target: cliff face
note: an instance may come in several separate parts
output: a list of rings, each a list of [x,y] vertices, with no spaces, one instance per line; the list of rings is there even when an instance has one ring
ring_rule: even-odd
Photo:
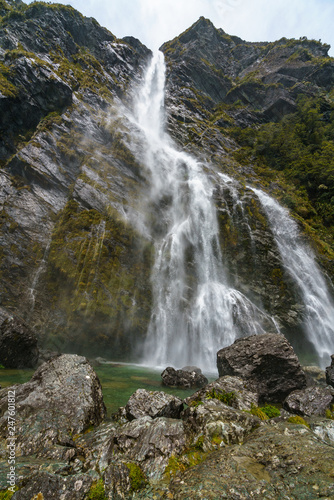
[[[34,3],[21,9],[10,9],[2,20],[0,32],[1,82],[0,116],[1,192],[1,261],[2,283],[1,306],[23,317],[56,347],[117,353],[117,348],[128,353],[131,336],[145,332],[150,308],[149,272],[151,257],[150,245],[128,222],[127,207],[135,207],[137,195],[145,182],[139,164],[126,145],[127,126],[120,121],[114,103],[129,97],[131,85],[142,77],[150,51],[135,39],[118,40],[93,19],[87,19],[70,7],[40,3]]]
[[[131,138],[131,124],[119,110],[125,105],[131,106],[132,90],[141,80],[151,52],[132,36],[120,41],[94,20],[85,18],[71,7],[37,2],[28,5],[1,0],[0,5],[0,112],[1,251],[0,260],[2,285],[1,298],[2,314],[13,313],[24,318],[48,345],[81,353],[93,352],[113,356],[129,357],[136,342],[146,331],[151,311],[151,273],[154,244],[133,224],[138,207],[148,188],[148,176]],[[327,55],[328,47],[316,41],[283,39],[274,43],[249,43],[218,30],[206,19],[202,18],[175,40],[163,45],[167,66],[166,108],[169,132],[180,146],[209,162],[208,172],[216,186],[214,193],[221,233],[221,243],[231,283],[276,317],[285,333],[292,338],[300,331],[302,308],[298,294],[282,266],[272,233],[258,200],[245,184],[262,185],[281,199],[287,188],[282,176],[260,167],[255,158],[240,154],[244,130],[254,130],[269,122],[279,123],[298,108],[298,96],[323,96],[327,115],[333,109],[325,97],[334,82],[334,63]],[[317,243],[323,250],[322,262],[331,270],[334,249],[331,223],[324,229],[323,220],[304,218],[297,212],[302,227],[318,224]],[[241,181],[232,187],[218,176],[222,172],[232,175]],[[313,215],[311,201],[303,199],[302,208]],[[236,204],[233,195],[236,191],[242,203]]]

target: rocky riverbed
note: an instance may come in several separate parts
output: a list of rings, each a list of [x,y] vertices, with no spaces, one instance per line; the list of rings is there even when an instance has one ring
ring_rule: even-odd
[[[93,368],[85,357],[67,354],[58,355],[43,363],[28,382],[0,390],[0,450],[2,462],[0,470],[1,492],[8,492],[10,425],[9,394],[15,402],[15,490],[13,500],[141,499],[221,499],[334,498],[334,414],[333,410],[334,388],[325,381],[325,374],[315,367],[302,369],[292,348],[282,335],[266,334],[243,339],[217,353],[220,378],[201,388],[184,400],[161,391],[137,390],[110,420],[106,421],[101,385]],[[227,373],[237,361],[239,373]]]

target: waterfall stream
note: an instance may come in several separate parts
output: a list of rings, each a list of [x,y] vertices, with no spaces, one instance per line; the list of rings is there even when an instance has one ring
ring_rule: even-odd
[[[178,151],[172,140],[164,130],[164,101],[165,67],[163,54],[159,52],[153,58],[138,96],[135,108],[137,123],[145,137],[145,165],[150,175],[151,189],[148,204],[160,213],[159,228],[152,236],[155,243],[155,261],[152,277],[153,299],[153,311],[144,348],[144,362],[151,365],[172,365],[178,367],[191,363],[199,366],[206,371],[215,371],[216,353],[219,349],[232,343],[238,337],[264,332],[264,324],[271,325],[272,330],[277,331],[273,319],[258,308],[247,298],[228,284],[221,256],[216,210],[213,200],[213,188],[205,171],[205,165],[183,152]]]
[[[295,282],[301,294],[305,308],[304,319],[304,328],[310,342],[314,345],[319,357],[319,363],[324,368],[329,362],[329,356],[334,350],[334,305],[324,278],[316,262],[312,251],[302,240],[296,223],[289,215],[288,211],[261,190],[251,188],[259,199],[270,223],[281,257],[282,263]]]

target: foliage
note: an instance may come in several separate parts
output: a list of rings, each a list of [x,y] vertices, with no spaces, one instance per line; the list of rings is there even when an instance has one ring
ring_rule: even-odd
[[[93,484],[88,494],[87,499],[88,500],[107,500],[107,497],[105,491],[104,484],[102,479],[99,479],[98,483]]]
[[[298,416],[293,416],[287,419],[289,420],[286,420],[290,423],[301,425],[303,425],[309,428],[310,428],[310,426],[302,417]]]
[[[326,409],[325,416],[328,419],[334,420],[334,405],[330,405],[332,406],[330,408]]]
[[[251,410],[247,411],[249,413],[261,419],[262,420],[267,420],[269,419],[268,415],[264,412],[263,412],[261,408],[256,406],[257,405],[252,404],[251,406]]]
[[[226,391],[218,392],[214,389],[212,389],[207,393],[206,398],[211,399],[216,399],[222,402],[227,405],[232,406],[232,404],[235,399],[235,394],[233,391],[229,392]]]
[[[147,479],[142,470],[137,464],[133,463],[127,463],[125,464],[129,470],[129,476],[131,484],[131,492],[136,491],[146,486],[147,482],[148,482]]]
[[[266,404],[265,405],[260,407],[260,409],[269,419],[272,418],[279,417],[280,415],[280,410],[276,407],[272,405]]]
[[[0,500],[10,500],[14,494],[15,493],[7,489],[6,490],[0,491]],[[17,491],[17,489],[19,488],[15,487],[15,491]]]

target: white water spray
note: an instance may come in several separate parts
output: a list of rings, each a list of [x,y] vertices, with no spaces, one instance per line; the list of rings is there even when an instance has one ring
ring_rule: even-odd
[[[298,230],[297,225],[289,215],[288,211],[269,196],[260,190],[251,188],[258,197],[264,209],[271,226],[282,259],[282,263],[295,282],[299,290],[305,306],[304,325],[309,341],[313,344],[318,355],[320,364],[324,368],[330,361],[329,357],[334,351],[334,305],[324,278],[315,260],[315,256],[309,247],[304,244]]]
[[[161,213],[159,228],[152,236],[155,242],[155,261],[152,278],[153,296],[153,312],[144,348],[145,354],[144,362],[151,365],[171,365],[179,367],[186,364],[195,364],[207,371],[215,371],[216,352],[221,348],[232,343],[238,337],[264,332],[263,324],[275,331],[274,321],[239,292],[229,287],[222,263],[216,210],[212,199],[213,187],[203,169],[204,165],[183,152],[178,151],[170,138],[164,131],[164,94],[165,68],[163,54],[158,52],[153,58],[140,91],[135,108],[137,124],[144,134],[146,143],[145,164],[151,176],[151,190],[148,205],[156,207],[157,213]]]

